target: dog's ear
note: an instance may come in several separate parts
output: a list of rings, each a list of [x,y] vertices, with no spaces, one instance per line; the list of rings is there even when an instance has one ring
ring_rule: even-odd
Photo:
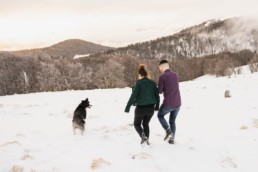
[[[88,101],[88,99],[87,97],[85,101]]]

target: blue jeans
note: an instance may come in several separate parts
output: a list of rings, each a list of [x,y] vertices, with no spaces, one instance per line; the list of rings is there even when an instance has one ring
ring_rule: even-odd
[[[175,121],[178,113],[180,109],[180,107],[175,108],[171,108],[163,104],[162,104],[158,112],[158,118],[163,128],[166,130],[170,127],[173,134],[173,136],[175,136],[176,128],[176,126]],[[169,120],[169,126],[168,124],[165,118],[164,118],[166,114],[167,114],[170,113]]]

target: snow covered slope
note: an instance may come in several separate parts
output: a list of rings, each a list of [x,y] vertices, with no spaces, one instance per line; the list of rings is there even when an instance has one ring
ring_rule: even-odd
[[[155,172],[232,172],[256,172],[258,168],[257,158],[258,152],[258,73],[250,74],[246,69],[243,74],[231,77],[216,78],[211,76],[205,76],[192,81],[180,83],[183,104],[177,119],[177,132],[175,146],[163,141],[164,133],[155,113],[150,123],[151,130],[150,137],[151,146],[140,145],[140,139],[133,127],[129,125],[133,122],[134,107],[128,115],[123,112],[131,92],[131,88],[119,89],[78,91],[54,92],[7,96],[0,97],[0,172],[14,171],[43,172],[83,172],[87,171],[138,172],[142,171]],[[88,97],[93,107],[87,110],[88,114],[86,124],[86,130],[83,136],[79,135],[73,135],[71,123],[73,111],[81,101]],[[226,89],[230,90],[232,97],[225,99],[223,94]]]

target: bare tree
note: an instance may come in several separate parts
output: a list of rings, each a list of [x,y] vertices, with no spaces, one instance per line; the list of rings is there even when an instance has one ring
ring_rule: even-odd
[[[10,55],[8,55],[0,58],[0,94],[3,95],[8,95],[16,93],[23,93],[24,89],[24,79],[23,68],[24,60],[21,59]]]
[[[215,73],[217,77],[221,76],[225,76],[227,74],[227,70],[229,67],[227,66],[229,66],[227,62],[229,61],[223,59],[219,60],[215,65],[215,67],[214,70],[215,68]]]
[[[253,59],[249,62],[249,68],[251,72],[251,73],[258,72],[258,55],[255,55]]]
[[[120,64],[124,66],[124,79],[126,83],[126,85],[130,87],[134,85],[134,84],[137,79],[137,71],[140,59],[139,61],[139,59],[134,57],[129,56],[127,57],[120,58],[122,59],[122,64]]]
[[[38,78],[40,81],[40,86],[39,90],[42,91],[59,91],[63,90],[62,79],[60,76],[61,76],[61,74],[58,69],[56,69],[54,64],[52,63],[46,63],[42,62],[41,65],[42,65],[42,69],[40,75],[39,73]]]
[[[90,67],[84,68],[82,64],[80,63],[69,63],[68,66],[68,74],[66,78],[67,85],[68,83],[70,87],[69,89],[83,89],[89,88],[93,80],[92,79],[93,69]]]
[[[124,73],[125,67],[117,62],[111,59],[106,62],[106,63],[99,65],[95,74],[94,75],[95,85],[96,83],[97,88],[109,88],[124,87],[126,84],[124,80]]]

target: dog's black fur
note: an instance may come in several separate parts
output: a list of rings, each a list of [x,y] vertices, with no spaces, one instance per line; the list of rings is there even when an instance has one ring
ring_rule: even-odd
[[[74,113],[72,123],[73,121],[72,127],[73,125],[73,131],[75,135],[76,133],[76,129],[78,128],[80,130],[82,135],[85,129],[84,124],[85,126],[85,120],[87,115],[86,110],[86,108],[90,108],[91,106],[89,101],[88,98],[86,100],[82,100],[82,101],[75,110]]]

